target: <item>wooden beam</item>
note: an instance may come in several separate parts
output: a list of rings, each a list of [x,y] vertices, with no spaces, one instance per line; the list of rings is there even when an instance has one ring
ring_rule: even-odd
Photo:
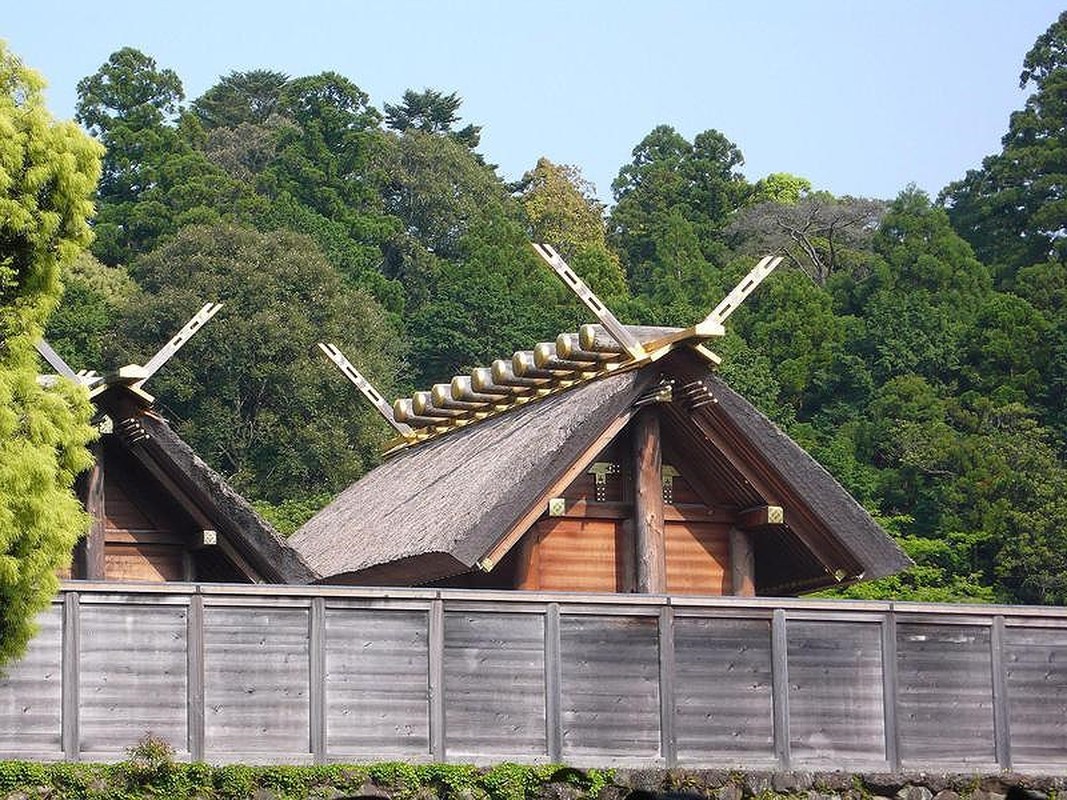
[[[736,596],[751,597],[755,596],[755,560],[750,535],[746,532],[735,527],[730,529],[729,540],[732,594]]]
[[[777,526],[785,524],[784,509],[777,505],[763,505],[747,509],[738,513],[736,523],[737,527],[746,530],[766,526]]]
[[[662,593],[666,591],[666,556],[664,510],[661,473],[662,469],[662,455],[659,417],[655,409],[646,409],[636,417],[633,450],[634,500],[634,537],[636,554],[637,588],[638,593]]]
[[[98,440],[91,448],[94,458],[94,463],[87,474],[85,481],[85,508],[91,519],[91,524],[81,549],[82,560],[80,577],[89,580],[104,580],[106,576],[105,545],[105,526],[106,522],[103,445]]]

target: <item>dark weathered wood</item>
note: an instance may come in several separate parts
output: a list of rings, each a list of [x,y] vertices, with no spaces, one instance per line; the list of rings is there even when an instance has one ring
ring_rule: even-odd
[[[881,626],[876,622],[790,620],[788,626],[788,654],[790,757],[793,762],[838,768],[846,764],[878,767],[885,762],[884,706],[882,688]]]
[[[326,654],[324,694],[327,706],[327,750],[330,760],[362,760],[384,757],[413,760],[424,759],[430,751],[429,740],[428,614],[426,610],[398,607],[363,608],[340,605],[327,608],[325,624]]]
[[[999,615],[993,618],[990,639],[995,747],[997,763],[1001,770],[1010,771],[1012,767],[1009,697],[1007,686],[1004,659],[1004,617]]]
[[[103,580],[105,576],[105,529],[106,521],[105,498],[105,469],[103,448],[98,440],[92,447],[94,462],[85,479],[85,510],[91,519],[89,531],[83,541],[82,550],[83,561],[81,577],[91,580]]]
[[[187,622],[187,642],[188,646],[187,661],[187,747],[192,761],[201,761],[205,759],[204,742],[204,607],[202,594],[195,594],[190,598]]]
[[[726,619],[682,616],[677,609],[674,626],[676,672],[675,679],[676,711],[675,730],[679,762],[690,764],[750,763],[768,767],[774,756],[772,689],[771,627],[769,619]]]
[[[446,610],[444,616],[444,684],[447,749],[450,758],[469,759],[487,753],[513,758],[546,755],[544,618],[539,614]]]
[[[79,753],[88,760],[100,760],[122,755],[149,731],[177,746],[187,741],[187,655],[187,609],[184,605],[164,604],[145,606],[133,603],[90,603],[83,598],[80,604],[79,717]],[[120,662],[115,657],[116,651],[126,654]]]
[[[791,767],[790,736],[789,723],[790,717],[789,700],[788,647],[786,616],[782,609],[775,609],[772,616],[771,637],[773,723],[774,752],[779,768],[786,770]]]
[[[443,759],[484,763],[512,758],[609,764],[766,769],[787,761],[792,769],[895,769],[898,756],[906,770],[999,770],[997,756],[1025,774],[1060,774],[1067,770],[1067,610],[814,600],[617,596],[324,587],[182,586],[85,584],[70,584],[48,614],[25,662],[12,663],[0,684],[0,758],[122,759],[124,748],[148,729],[179,747],[179,759],[311,761],[314,738],[310,696],[321,691],[329,719],[324,733],[327,761],[424,760],[430,755],[429,608],[440,601],[444,656],[434,669],[449,727]],[[326,643],[323,667],[311,663],[319,638]],[[197,710],[206,718],[206,732],[198,735]],[[198,654],[202,616],[206,650]]]
[[[899,682],[898,705],[902,764],[906,770],[917,764],[957,768],[971,765],[993,768],[996,763],[994,735],[990,630],[988,626],[897,621]]]
[[[660,753],[669,769],[677,766],[677,747],[675,723],[676,719],[676,707],[675,684],[676,668],[674,630],[674,611],[669,605],[660,609],[658,633],[659,653],[660,727],[661,740]]]
[[[79,687],[80,631],[79,593],[70,591],[63,597],[62,680],[62,748],[65,760],[79,761]]]
[[[636,416],[633,443],[634,519],[634,535],[636,551],[637,591],[641,593],[662,593],[666,591],[666,548],[664,526],[664,509],[661,474],[662,468],[662,455],[659,418],[654,409],[646,409]]]
[[[208,753],[227,752],[255,761],[255,754],[268,754],[271,759],[308,759],[309,712],[307,679],[309,668],[307,607],[243,607],[218,606],[208,603],[205,608],[205,748]]]
[[[562,687],[562,715],[564,731],[563,758],[568,761],[576,759],[627,758],[655,759],[661,750],[658,648],[658,619],[655,615],[642,617],[565,614],[561,618]]]
[[[544,627],[545,711],[546,746],[549,762],[560,763],[562,759],[563,730],[561,716],[561,663],[560,640],[560,607],[558,603],[549,603],[546,608]]]
[[[1067,627],[1041,627],[1016,620],[1016,624],[1007,627],[1004,633],[1006,680],[1008,693],[1012,760],[1016,770],[1034,773],[1045,771],[1067,771]]]
[[[325,694],[326,676],[325,601],[320,596],[312,600],[309,619],[309,672],[308,676],[309,692],[309,748],[316,763],[324,763],[326,759],[327,725],[326,699]]]
[[[0,672],[0,758],[44,758],[52,760],[63,758],[63,712],[64,708],[63,685],[64,603],[57,602],[37,617],[38,632],[30,641],[25,655],[17,661],[6,662]]]
[[[882,639],[882,664],[885,742],[886,761],[890,771],[899,772],[901,767],[899,746],[900,740],[897,706],[898,701],[897,648],[896,618],[894,613],[890,612],[884,615],[881,625]]]
[[[767,505],[761,505],[740,511],[737,516],[735,525],[742,529],[748,529],[785,524],[785,517],[784,510],[781,506]]]
[[[616,538],[616,591],[629,594],[637,592],[637,575],[636,558],[635,525],[631,510],[630,516],[619,523]]]
[[[731,584],[732,594],[736,596],[749,597],[755,596],[756,592],[755,583],[755,558],[750,536],[746,531],[735,528],[731,528],[729,536],[730,552]]]
[[[435,599],[431,604],[429,615],[428,655],[429,659],[429,691],[430,723],[429,728],[430,752],[434,760],[441,762],[445,760],[447,743],[446,739],[444,646],[445,638],[443,600]]]

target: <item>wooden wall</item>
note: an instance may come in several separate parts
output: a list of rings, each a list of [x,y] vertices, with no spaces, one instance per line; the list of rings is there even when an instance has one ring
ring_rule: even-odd
[[[79,543],[72,568],[60,576],[66,578],[158,582],[193,580],[211,580],[247,582],[248,578],[216,547],[201,548],[198,541],[202,526],[197,524],[179,500],[110,436],[105,436],[97,454],[103,467],[103,496],[102,531],[103,545],[102,574],[93,575],[84,554],[85,540]]]
[[[346,762],[394,758],[412,761],[563,761],[571,764],[888,771],[1000,771],[1067,774],[1067,609],[860,602],[351,588],[69,584],[46,614],[25,658],[0,679],[0,758],[116,760],[148,730],[166,738],[183,757],[220,762]]]
[[[625,432],[596,457],[591,468],[576,478],[559,496],[564,508],[555,516],[545,513],[520,543],[515,587],[527,590],[617,592],[633,592],[635,583],[634,543],[631,522],[634,511],[633,477],[629,462],[630,440]],[[666,462],[664,472],[670,476],[664,491],[667,591],[674,594],[722,595],[731,593],[729,537],[730,524],[715,521],[715,510],[704,503],[678,468]],[[606,473],[598,490],[596,473]]]

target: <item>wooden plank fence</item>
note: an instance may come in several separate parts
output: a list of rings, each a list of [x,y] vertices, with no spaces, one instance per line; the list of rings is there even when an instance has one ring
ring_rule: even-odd
[[[313,587],[69,583],[46,614],[27,655],[0,679],[0,758],[115,760],[147,732],[166,738],[185,759],[260,763],[353,762],[389,759],[462,762],[565,762],[578,765],[957,771],[1067,773],[1067,609],[750,598],[702,598]]]

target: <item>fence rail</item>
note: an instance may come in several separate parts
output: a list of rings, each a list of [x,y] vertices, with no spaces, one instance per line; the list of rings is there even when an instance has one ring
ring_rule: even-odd
[[[0,678],[0,758],[114,760],[148,731],[169,741],[183,758],[216,762],[319,763],[391,759],[464,762],[545,761],[592,765],[967,771],[1012,770],[1067,774],[1067,609],[774,599],[703,598],[313,587],[69,583],[40,621],[40,631],[25,657]]]

